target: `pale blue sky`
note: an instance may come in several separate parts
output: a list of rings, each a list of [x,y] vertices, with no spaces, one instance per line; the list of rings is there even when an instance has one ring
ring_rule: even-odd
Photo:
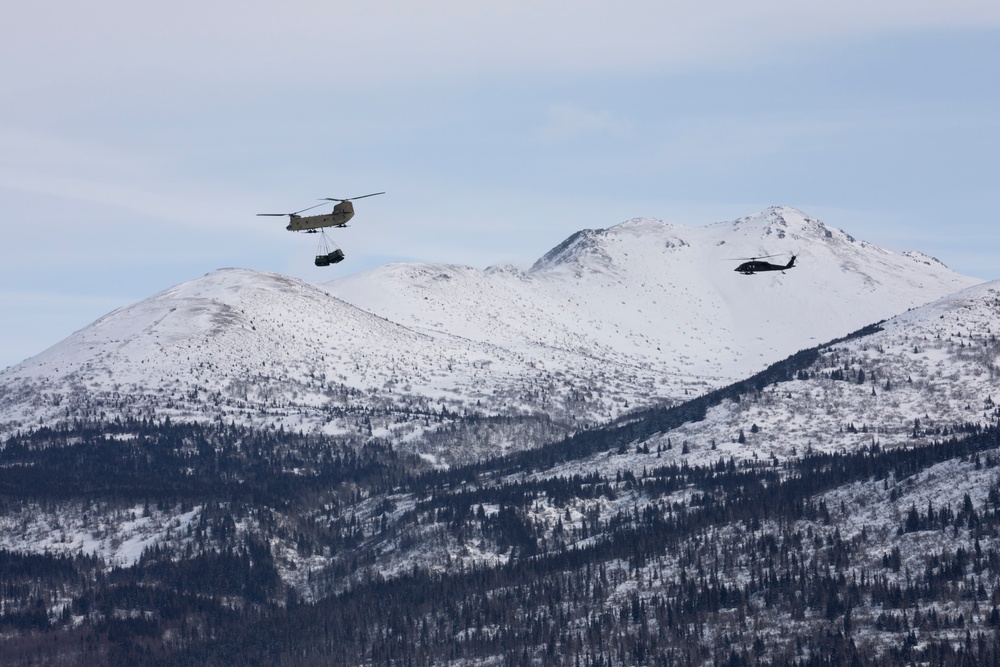
[[[388,261],[443,261],[477,266],[509,262],[525,267],[575,230],[610,226],[639,215],[699,226],[748,214],[786,203],[889,250],[922,250],[964,274],[999,279],[1000,3],[992,2],[844,2],[824,8],[791,1],[679,3],[667,2],[313,2],[265,3],[180,1],[153,8],[122,0],[90,3],[41,2],[6,10],[0,26],[0,196],[0,368],[34,355],[112,309],[221,267],[238,266],[324,281]],[[311,265],[317,238],[285,232],[283,221],[254,214],[302,209],[321,197],[348,197],[383,190],[388,194],[359,202],[353,227],[334,233],[348,261],[322,270]]]

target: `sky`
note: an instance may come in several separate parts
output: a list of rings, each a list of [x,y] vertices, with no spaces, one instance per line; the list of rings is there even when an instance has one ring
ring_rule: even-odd
[[[81,3],[41,0],[4,8],[0,31],[0,369],[35,355],[104,314],[221,267],[243,267],[321,282],[393,261],[444,262],[483,267],[507,262],[525,268],[572,233],[644,216],[691,226],[730,220],[776,205],[790,205],[887,250],[926,252],[962,274],[998,280],[1000,241],[1000,4],[993,0],[844,0],[831,4],[784,0],[680,2],[669,0],[467,2],[186,0],[155,4],[116,0]],[[255,215],[300,210],[325,197],[346,198],[382,191],[387,194],[358,201],[351,227],[330,234],[348,258],[332,268],[313,266],[319,236],[289,233],[283,219]]]

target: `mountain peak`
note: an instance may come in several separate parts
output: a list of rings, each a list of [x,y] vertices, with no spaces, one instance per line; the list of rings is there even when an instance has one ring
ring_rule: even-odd
[[[828,226],[823,222],[791,206],[783,205],[770,207],[756,214],[743,217],[731,222],[721,222],[714,225],[730,230],[728,243],[736,243],[748,248],[742,255],[760,255],[777,251],[797,254],[800,247],[825,245],[840,246],[842,252],[850,252],[847,248],[852,246],[856,249],[874,250],[878,252],[886,252],[854,237],[842,229]]]
[[[825,224],[800,210],[786,205],[773,206],[755,214],[739,218],[731,223],[734,228],[750,227],[755,228],[764,228],[771,227],[802,231],[819,228],[826,229]]]
[[[584,229],[571,235],[561,243],[553,248],[544,255],[530,268],[529,273],[534,273],[554,267],[588,255],[606,258],[600,249],[600,245],[597,240],[605,230]]]
[[[658,233],[675,227],[677,226],[655,218],[643,217],[636,217],[613,226],[607,230],[610,233],[617,231]]]
[[[728,244],[747,248],[743,255],[759,255],[777,252],[799,252],[795,246],[804,246],[817,241],[850,244],[858,243],[855,238],[842,230],[830,227],[800,210],[788,205],[776,205],[752,215],[706,227],[692,227],[668,223],[654,218],[637,217],[605,229],[586,229],[575,233],[547,253],[532,266],[531,273],[568,266],[578,271],[587,268],[602,272],[610,270],[627,257],[629,262],[634,261],[636,254],[647,255],[651,258],[664,252],[687,248],[700,242],[711,242],[707,237],[718,237],[716,245]],[[784,240],[788,240],[789,248],[780,247]],[[727,229],[712,229],[719,225]],[[861,247],[870,247],[862,242]]]
[[[642,248],[667,249],[684,247],[690,244],[678,233],[689,228],[646,217],[637,217],[605,229],[587,229],[573,234],[538,260],[530,269],[530,273],[554,269],[561,266],[572,266],[577,271],[588,269],[600,272],[613,270],[631,253],[642,252]]]

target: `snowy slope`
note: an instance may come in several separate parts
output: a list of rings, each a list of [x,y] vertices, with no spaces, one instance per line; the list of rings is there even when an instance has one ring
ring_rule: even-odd
[[[728,401],[710,410],[703,421],[691,422],[623,448],[606,451],[529,474],[517,473],[499,482],[595,476],[645,478],[654,469],[665,466],[712,466],[732,460],[739,466],[751,464],[767,467],[814,452],[852,452],[876,443],[884,449],[925,445],[944,439],[956,428],[972,423],[984,427],[1000,423],[1000,351],[1000,284],[999,280],[970,288],[888,320],[878,333],[823,348],[819,360],[807,370],[808,377],[768,386],[759,395],[744,395],[739,402]],[[950,532],[937,530],[898,536],[896,530],[910,505],[960,508],[965,493],[980,507],[997,478],[996,467],[983,467],[973,461],[952,460],[931,467],[909,479],[878,479],[849,485],[821,497],[835,514],[822,530],[831,535],[835,529],[846,539],[853,539],[865,532],[874,538],[857,557],[864,563],[876,563],[895,546],[901,549],[904,561],[919,570],[926,555],[956,544],[949,541]],[[583,536],[588,514],[615,516],[651,502],[641,491],[624,491],[615,497],[581,500],[567,507],[560,498],[534,498],[526,512],[533,525],[556,526]],[[416,558],[424,568],[440,568],[449,558],[470,565],[506,561],[504,553],[468,543],[447,552],[439,544],[416,553],[386,551],[379,565],[379,572],[405,572]],[[691,505],[693,489],[684,487],[668,499],[683,506]],[[964,534],[957,544],[969,549],[974,538]],[[846,371],[845,380],[831,378],[833,371]],[[864,381],[857,382],[860,369],[865,371]],[[590,544],[583,537],[575,546]],[[743,430],[745,443],[737,442]]]
[[[971,287],[886,321],[878,333],[825,347],[802,378],[776,384],[710,410],[706,418],[628,445],[552,467],[479,480],[484,485],[596,474],[604,480],[620,479],[613,494],[568,498],[560,494],[531,496],[523,507],[524,517],[549,540],[573,548],[594,545],[593,517],[625,516],[651,506],[661,512],[666,504],[689,507],[697,490],[684,486],[658,498],[630,485],[627,478],[648,479],[654,469],[672,464],[710,465],[731,459],[764,466],[813,451],[851,451],[877,442],[884,449],[941,440],[951,427],[967,423],[996,424],[1000,415],[996,404],[1000,366],[1000,281]],[[996,462],[981,467],[977,461],[956,459],[934,465],[910,478],[861,480],[822,494],[834,520],[798,521],[796,529],[834,539],[857,540],[851,562],[855,568],[879,568],[883,555],[898,547],[904,565],[916,573],[941,549],[962,547],[971,551],[977,539],[973,531],[930,530],[900,534],[897,530],[910,506],[960,507],[965,493],[980,508],[997,478]],[[91,505],[30,504],[0,519],[0,546],[24,553],[99,554],[111,564],[132,565],[144,546],[166,545],[180,553],[189,541],[182,528],[199,520],[204,507],[144,513],[141,504],[98,511]],[[376,573],[390,579],[418,568],[444,572],[463,566],[489,567],[513,561],[513,550],[479,535],[458,538],[428,513],[406,529],[405,539],[386,539],[377,529],[369,536],[378,557],[371,566],[336,580],[338,588]],[[342,555],[299,552],[287,536],[272,541],[272,549],[282,564],[280,575],[306,598],[322,594],[311,582]],[[405,524],[425,497],[392,490],[389,495],[359,496],[340,512],[369,526],[385,520]],[[683,548],[668,551],[638,579],[649,586],[676,576]],[[712,538],[732,549],[746,538],[745,527],[739,522],[719,527]],[[292,282],[282,284],[293,302],[300,287],[309,298],[320,290]],[[231,275],[210,274],[215,298]],[[359,331],[380,324],[356,313]],[[247,533],[263,529],[248,519],[238,529]],[[500,512],[500,504],[481,504],[486,516]],[[736,580],[750,576],[747,565],[735,569]],[[328,505],[312,508],[316,516],[329,515]],[[764,528],[779,533],[788,526],[765,523]],[[623,578],[622,587],[635,591],[635,579]],[[181,288],[207,295],[190,284]],[[742,429],[746,443],[736,442]],[[253,326],[263,326],[255,313]],[[859,606],[859,619],[869,613]]]
[[[985,426],[998,424],[1000,415],[1000,280],[966,289],[886,321],[877,333],[822,348],[818,359],[800,378],[766,387],[761,393],[744,395],[739,402],[727,401],[709,410],[704,420],[692,422],[648,439],[641,445],[657,456],[656,465],[685,462],[691,465],[709,465],[731,457],[738,461],[782,461],[813,452],[848,452],[874,444],[887,448],[928,444],[970,424]],[[614,467],[637,472],[650,465],[650,454],[631,451],[614,459]],[[608,462],[602,454],[550,474],[583,474],[606,469]]]
[[[288,277],[234,269],[216,271],[108,315],[33,358],[0,372],[0,434],[68,418],[128,415],[234,421],[330,433],[358,443],[373,436],[410,444],[425,454],[453,459],[457,442],[466,458],[533,444],[588,424],[603,422],[636,407],[683,398],[740,379],[789,354],[977,283],[922,255],[896,255],[858,241],[795,210],[781,206],[749,218],[703,227],[683,227],[641,218],[604,230],[579,232],[542,257],[528,273],[507,266],[481,270],[451,265],[394,264],[319,286]],[[734,272],[732,257],[775,253],[798,254],[796,269],[747,277]],[[518,428],[444,437],[462,414],[511,416],[523,420]]]
[[[625,359],[669,377],[671,396],[684,396],[684,379],[713,386],[742,378],[795,351],[818,344],[980,282],[954,273],[933,259],[917,254],[898,255],[873,247],[788,207],[775,207],[753,217],[702,227],[684,227],[647,219],[633,220],[608,229],[581,231],[544,256],[527,274],[511,267],[492,267],[484,271],[453,265],[393,264],[324,284],[331,293],[369,311],[421,331],[443,331],[502,346],[541,359],[564,351],[590,353],[608,359]],[[731,270],[739,263],[728,258],[777,253],[782,264],[794,253],[798,259],[793,270],[745,276]]]
[[[523,362],[501,349],[441,334],[432,336],[393,323],[349,305],[309,283],[284,276],[227,268],[172,288],[129,307],[116,310],[43,353],[5,371],[2,376],[4,416],[8,419],[86,415],[95,409],[130,412],[149,410],[181,417],[246,418],[262,413],[265,422],[318,424],[332,420],[326,409],[371,408],[379,396],[406,395],[415,382],[425,405],[447,399],[461,382],[475,379],[485,367],[496,377],[520,376],[526,372]]]

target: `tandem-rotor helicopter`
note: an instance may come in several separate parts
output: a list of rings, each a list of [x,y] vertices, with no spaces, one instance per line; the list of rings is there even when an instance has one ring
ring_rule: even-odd
[[[788,269],[794,268],[796,256],[792,254],[790,261],[784,265],[771,263],[763,260],[779,255],[764,255],[766,256],[743,258],[735,258],[735,261],[743,261],[734,270],[744,275],[752,275],[759,272],[776,271],[784,271]]]
[[[265,213],[256,215],[276,217],[286,216],[290,219],[286,227],[289,231],[321,234],[321,241],[315,260],[316,266],[328,266],[342,261],[345,257],[343,251],[325,235],[324,229],[330,227],[342,228],[347,226],[347,222],[353,217],[355,212],[352,202],[363,198],[385,194],[384,192],[378,192],[351,198],[340,199],[336,198],[324,198],[323,202],[336,202],[331,213],[306,216],[300,214],[323,205],[323,203],[308,207],[292,213]]]

